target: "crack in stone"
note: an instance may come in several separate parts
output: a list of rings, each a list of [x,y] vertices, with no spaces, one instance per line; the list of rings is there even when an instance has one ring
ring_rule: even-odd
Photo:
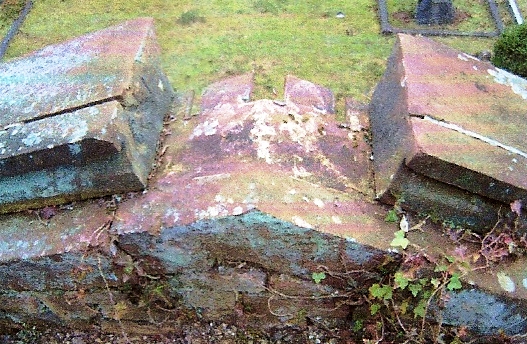
[[[473,138],[478,139],[493,146],[499,147],[513,154],[519,155],[527,159],[527,153],[524,152],[514,147],[512,147],[500,142],[477,133],[463,128],[458,125],[451,123],[446,122],[435,119],[427,115],[422,116],[417,116],[424,120],[448,129],[456,131],[462,134],[467,135]]]
[[[61,115],[74,112],[85,108],[89,108],[95,106],[107,103],[113,101],[117,101],[122,105],[122,96],[112,96],[109,97],[90,102],[85,103],[78,106],[74,106],[58,111],[44,114],[40,116],[36,116],[32,118],[21,121],[22,124],[30,123],[38,121],[44,119]],[[5,130],[9,125],[3,128]]]

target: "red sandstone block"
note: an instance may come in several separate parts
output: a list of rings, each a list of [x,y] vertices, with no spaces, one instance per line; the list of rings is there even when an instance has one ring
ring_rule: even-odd
[[[159,66],[159,48],[156,41],[152,18],[141,18],[76,38],[67,42],[46,47],[29,55],[0,64],[0,172],[0,213],[123,192],[139,190],[146,186],[164,117],[168,112],[175,94]]]
[[[409,208],[419,211],[423,209],[419,202],[415,200],[409,203],[404,197],[406,190],[401,182],[411,177],[401,177],[414,172],[429,181],[421,185],[422,200],[428,199],[425,184],[444,183],[445,187],[453,192],[457,189],[466,193],[466,207],[476,198],[489,204],[500,203],[507,209],[510,203],[521,199],[524,205],[527,198],[527,151],[525,110],[527,103],[527,81],[497,68],[488,63],[423,37],[416,37],[400,34],[396,43],[385,74],[374,94],[370,109],[370,119],[372,127],[376,190],[378,199],[390,203],[399,200]],[[443,206],[440,201],[434,206],[440,210]]]

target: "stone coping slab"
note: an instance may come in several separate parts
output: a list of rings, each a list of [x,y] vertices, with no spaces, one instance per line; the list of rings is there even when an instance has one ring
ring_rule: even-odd
[[[0,213],[40,207],[88,198],[143,189],[147,183],[164,117],[172,104],[174,93],[166,77],[159,68],[159,48],[156,42],[152,18],[140,18],[58,44],[49,46],[29,55],[0,64],[0,175]]]
[[[405,188],[399,184],[409,179],[400,177],[407,170],[429,179],[420,185],[439,183],[468,192],[466,197],[468,204],[494,203],[501,204],[506,211],[512,202],[519,201],[524,204],[527,196],[527,147],[524,137],[527,127],[525,112],[527,101],[527,81],[461,52],[452,49],[427,38],[399,34],[385,75],[375,91],[370,109],[370,118],[372,125],[374,159],[377,198],[393,204],[398,198],[404,203]],[[418,206],[407,203],[409,207],[419,211]],[[487,223],[485,227],[492,227],[495,223]],[[478,202],[470,194],[480,197]]]

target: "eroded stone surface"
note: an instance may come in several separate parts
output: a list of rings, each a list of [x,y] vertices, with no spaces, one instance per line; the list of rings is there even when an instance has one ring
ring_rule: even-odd
[[[201,113],[206,112],[225,105],[227,106],[231,104],[242,104],[250,100],[250,96],[254,87],[253,82],[254,75],[251,73],[241,75],[221,80],[209,86],[204,92],[201,98]]]
[[[172,103],[173,91],[158,65],[159,49],[156,43],[152,19],[142,18],[74,39],[68,42],[47,47],[32,54],[0,65],[0,178],[0,213],[67,202],[91,197],[144,189],[150,171],[164,117]]]
[[[404,202],[404,188],[395,181],[402,180],[397,174],[404,172],[403,165],[431,180],[422,185],[421,192],[426,193],[426,183],[444,183],[469,192],[465,202],[474,202],[470,193],[477,195],[478,202],[501,203],[506,209],[514,200],[522,200],[523,204],[527,195],[527,183],[525,177],[527,170],[527,147],[523,138],[527,127],[524,115],[527,82],[506,72],[496,69],[492,65],[423,37],[416,37],[400,34],[398,38],[385,75],[375,92],[370,111],[372,125],[377,195],[381,200],[393,203],[397,198]],[[406,201],[407,207],[419,210],[417,206]],[[437,203],[428,206],[442,208]],[[485,227],[492,227],[494,223],[487,223]]]
[[[162,151],[146,192],[110,199],[80,202],[71,208],[57,209],[54,217],[44,219],[35,212],[0,215],[0,250],[0,325],[6,328],[22,323],[44,326],[73,326],[76,330],[98,325],[106,332],[137,334],[169,333],[197,313],[200,317],[230,322],[249,327],[305,326],[310,318],[332,326],[351,327],[350,319],[360,315],[361,310],[370,314],[365,298],[372,283],[383,283],[398,267],[400,256],[390,250],[394,232],[399,226],[384,220],[388,208],[373,201],[366,114],[363,107],[349,98],[346,108],[347,121],[339,124],[334,117],[310,111],[298,113],[298,106],[263,100],[225,103],[184,121],[180,117],[166,124]],[[525,312],[515,302],[527,296],[527,288],[518,288],[513,292],[501,291],[503,302],[485,288],[476,296],[480,299],[504,310],[501,324],[480,321],[475,324],[451,317],[448,323],[481,332],[501,326],[512,334],[524,331]],[[430,254],[451,255],[457,244],[444,238],[435,225],[424,224],[406,234],[411,242],[421,246]],[[463,295],[453,295],[446,309],[451,316],[467,305]],[[502,269],[517,281],[527,277],[522,267],[514,277],[503,264]],[[320,280],[313,278],[313,272],[324,273]]]
[[[4,215],[0,217],[0,234],[3,242],[13,242],[4,247],[0,268],[4,283],[1,296],[7,316],[0,320],[4,324],[33,321],[82,327],[88,322],[100,324],[106,331],[121,332],[118,320],[132,333],[166,332],[184,309],[193,309],[210,319],[234,319],[238,323],[266,326],[277,324],[304,324],[307,317],[322,317],[336,323],[345,323],[351,309],[344,301],[359,294],[340,278],[329,275],[316,284],[311,273],[329,271],[352,275],[360,286],[367,286],[382,277],[378,270],[387,271],[397,267],[398,255],[385,251],[389,246],[380,233],[391,236],[392,226],[384,221],[385,208],[371,201],[370,148],[364,140],[366,124],[364,111],[350,103],[349,116],[354,124],[337,123],[333,116],[321,115],[311,109],[303,112],[292,102],[285,105],[268,100],[244,101],[234,97],[232,101],[211,107],[186,122],[176,118],[166,129],[163,153],[146,192],[134,195],[118,205],[114,215],[104,202],[86,202],[69,209],[61,209],[49,220],[38,219],[37,213]],[[16,305],[21,298],[31,305],[30,312]],[[49,223],[49,229],[44,239],[42,229]],[[314,293],[328,297],[310,299]],[[109,297],[106,284],[111,288],[113,296]],[[243,91],[249,86],[238,84]],[[252,77],[242,77],[247,83]]]
[[[159,220],[169,225],[192,223],[197,220],[218,216],[237,215],[255,208],[307,227],[325,226],[335,228],[346,222],[339,217],[350,218],[349,207],[364,212],[369,205],[362,205],[361,200],[372,197],[370,165],[370,148],[363,138],[365,131],[360,129],[353,131],[340,125],[332,116],[324,116],[312,111],[298,111],[301,107],[291,102],[284,105],[270,100],[258,100],[250,102],[239,102],[235,96],[233,101],[202,111],[198,121],[190,121],[183,132],[178,132],[178,142],[168,146],[167,153],[171,156],[167,172],[160,176],[154,189],[148,192],[143,199],[126,203],[130,210],[122,213],[123,222],[115,225],[124,231],[138,226],[146,231],[151,225],[140,209],[156,209],[156,213],[163,214]],[[215,84],[204,94],[210,94],[210,90],[220,89],[221,94],[236,92],[229,89],[220,88]],[[237,77],[233,80],[246,80],[250,83],[251,77]],[[234,89],[250,89],[238,83]],[[323,219],[316,214],[325,213]],[[176,147],[186,147],[183,152]],[[187,194],[184,199],[177,195]],[[230,81],[221,81],[222,86]],[[301,208],[291,204],[302,204]]]

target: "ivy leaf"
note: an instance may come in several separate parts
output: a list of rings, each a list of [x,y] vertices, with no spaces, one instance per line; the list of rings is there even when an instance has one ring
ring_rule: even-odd
[[[396,247],[401,247],[403,250],[406,249],[410,242],[409,241],[405,236],[405,232],[403,230],[399,230],[394,233],[394,238],[390,244],[391,246]]]
[[[447,271],[448,268],[449,267],[444,264],[440,264],[442,265],[437,265],[434,270],[434,272],[443,272]]]
[[[454,263],[455,261],[455,257],[447,255],[446,257],[445,255],[445,257],[449,263]]]
[[[403,290],[407,287],[409,283],[409,279],[407,277],[406,278],[402,272],[396,272],[394,276],[394,280],[396,287],[401,288],[399,289]]]
[[[326,276],[324,272],[313,272],[312,274],[312,278],[315,283],[318,284],[323,280],[327,277]]]
[[[389,285],[382,285],[382,286],[376,283],[375,282],[369,289],[371,295],[375,298],[379,299],[388,300],[392,299],[393,293],[393,288]]]
[[[462,287],[462,285],[460,279],[460,274],[458,273],[453,273],[448,284],[447,285],[447,289],[451,291],[454,290],[461,289]]]
[[[407,300],[403,300],[405,301],[402,301],[400,306],[399,308],[399,312],[400,310],[401,314],[406,314],[408,309],[409,303]]]
[[[414,297],[416,297],[418,294],[422,289],[422,285],[420,284],[410,284],[408,287]]]
[[[441,283],[440,279],[436,278],[432,278],[430,282],[431,282],[431,283],[434,287],[435,288],[437,289],[440,285]]]
[[[413,313],[414,311],[414,316],[415,318],[419,317],[423,318],[427,315],[426,314],[427,301],[423,299],[419,301],[418,305],[414,308]]]
[[[395,209],[389,210],[384,220],[385,222],[394,223],[398,221],[398,218],[397,213]]]
[[[371,314],[372,315],[374,315],[380,310],[381,306],[382,305],[378,304],[374,303],[376,304],[371,304],[370,308]]]

